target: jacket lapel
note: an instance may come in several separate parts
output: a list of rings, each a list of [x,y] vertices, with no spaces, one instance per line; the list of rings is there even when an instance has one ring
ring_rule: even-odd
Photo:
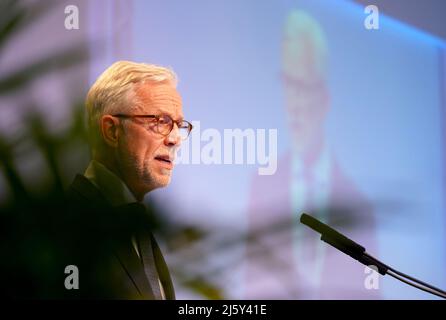
[[[141,260],[140,260],[132,246],[131,239],[127,239],[130,241],[119,241],[119,243],[114,250],[114,254],[141,296],[145,299],[153,299],[154,296],[144,272]],[[112,207],[107,201],[98,188],[93,184],[85,176],[77,174],[70,188],[69,193],[77,198],[77,200],[82,200],[92,205],[100,205],[110,209],[110,219],[113,213],[118,213],[118,215],[124,215],[128,217],[137,216],[141,213],[141,205],[130,204],[116,208]]]
[[[135,251],[131,246],[131,243],[125,243],[118,247],[115,251],[116,256],[122,266],[144,300],[145,299],[154,299],[154,295],[147,279],[145,275],[143,267],[141,261],[137,255]]]
[[[157,269],[160,280],[164,290],[165,296],[167,300],[175,300],[175,293],[173,285],[168,268],[161,251],[153,235],[150,233],[152,248]]]

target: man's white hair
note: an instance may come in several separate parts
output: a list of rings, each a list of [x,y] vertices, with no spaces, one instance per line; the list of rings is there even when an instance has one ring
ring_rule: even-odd
[[[93,139],[93,144],[97,143],[96,139],[99,137],[99,123],[102,116],[106,114],[111,114],[123,112],[127,112],[134,106],[132,101],[135,97],[135,87],[140,84],[145,83],[166,83],[176,88],[178,81],[176,74],[171,68],[167,68],[153,64],[139,63],[128,61],[118,61],[113,64],[102,73],[91,87],[87,95],[86,104],[88,122],[88,126]]]
[[[284,45],[286,49],[283,57],[293,62],[293,66],[288,66],[293,68],[295,73],[301,73],[302,77],[306,77],[308,70],[321,76],[325,76],[327,67],[327,43],[324,32],[318,21],[305,11],[301,10],[293,10],[287,17],[284,29]]]

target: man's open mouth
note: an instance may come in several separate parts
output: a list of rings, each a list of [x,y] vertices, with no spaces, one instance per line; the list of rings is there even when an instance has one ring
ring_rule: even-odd
[[[156,156],[155,159],[161,161],[168,163],[172,163],[172,162],[168,156]]]

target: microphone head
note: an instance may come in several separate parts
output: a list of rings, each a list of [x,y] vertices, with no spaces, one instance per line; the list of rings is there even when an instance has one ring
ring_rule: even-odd
[[[321,234],[321,240],[326,242],[340,250],[356,259],[360,258],[365,251],[365,248],[345,236],[334,229],[311,216],[307,214],[303,213],[302,214],[299,221],[317,232]]]
[[[305,225],[309,227],[317,232],[322,234],[324,229],[324,225],[319,221],[313,217],[305,213],[302,213],[300,218],[300,222]]]
[[[302,213],[300,217],[300,221],[301,223],[306,224],[312,217],[309,215],[305,213]]]

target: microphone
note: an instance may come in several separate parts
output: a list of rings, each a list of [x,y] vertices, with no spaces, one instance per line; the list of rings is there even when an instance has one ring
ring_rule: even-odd
[[[303,213],[300,218],[300,222],[306,225],[321,234],[321,240],[325,241],[353,258],[357,260],[364,254],[365,248],[323,223],[318,220],[307,214]]]
[[[393,269],[367,253],[365,248],[332,228],[311,216],[303,212],[300,218],[300,222],[321,234],[321,240],[329,244],[367,266],[372,267],[370,266],[376,267],[379,273],[383,276],[387,274],[399,280],[426,292],[433,294],[446,299],[446,292],[433,286]]]
[[[373,265],[377,268],[379,273],[383,275],[387,273],[388,268],[389,267],[375,259],[367,254],[365,248],[330,227],[311,216],[307,214],[303,213],[300,218],[300,222],[306,225],[321,234],[321,240],[329,244],[367,266]]]

